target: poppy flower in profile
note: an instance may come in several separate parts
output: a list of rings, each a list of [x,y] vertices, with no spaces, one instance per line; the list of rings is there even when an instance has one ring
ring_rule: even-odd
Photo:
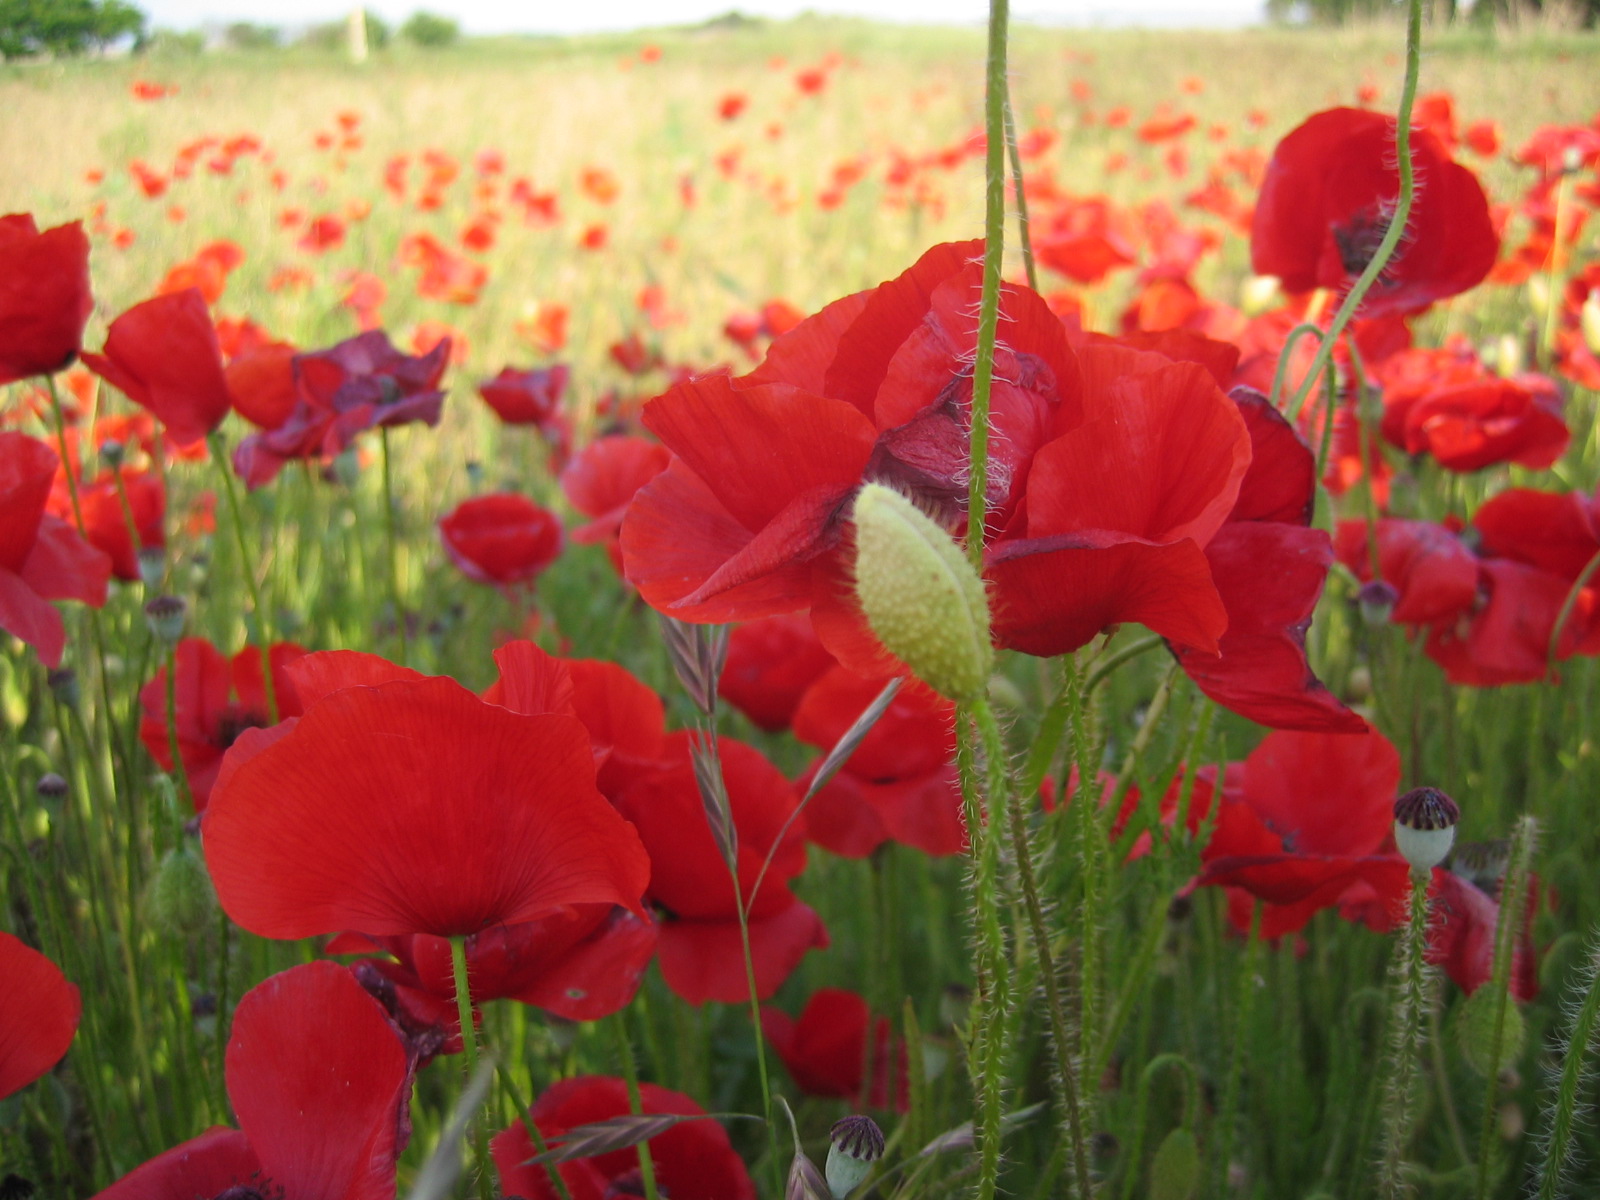
[[[504,586],[532,581],[558,558],[564,541],[560,519],[528,498],[512,493],[498,493],[467,499],[439,521],[440,539],[451,562],[474,582]]]
[[[231,407],[218,338],[206,302],[197,287],[148,299],[123,313],[110,324],[102,354],[84,352],[83,361],[97,374],[155,416],[178,446],[185,447],[203,439],[221,424]]]
[[[745,1001],[749,996],[733,880],[709,822],[692,763],[690,734],[669,734],[657,760],[631,765],[610,793],[618,811],[633,823],[651,859],[648,897],[662,914],[658,955],[663,978],[672,990],[693,1004]],[[792,785],[757,749],[725,737],[718,742],[731,819],[737,838],[736,867],[740,892],[748,909],[750,947],[758,997],[769,999],[811,948],[827,946],[827,933],[818,915],[793,895],[788,884],[804,868],[806,853],[804,819],[795,819],[779,841],[779,833],[799,802]],[[770,849],[772,866],[757,893],[752,889]]]
[[[563,493],[574,509],[590,520],[570,533],[575,543],[604,545],[615,567],[621,573],[620,529],[627,510],[638,490],[666,469],[671,457],[665,448],[651,439],[625,434],[611,434],[592,441],[561,470],[560,481]]]
[[[123,483],[120,491],[113,473],[107,470],[91,482],[79,481],[78,500],[87,542],[110,557],[113,576],[123,581],[139,580],[138,550],[165,547],[165,490],[159,473],[123,465],[117,469]],[[64,521],[73,519],[71,498],[63,483],[52,491],[50,512]]]
[[[755,1186],[722,1127],[713,1119],[683,1121],[648,1140],[659,1195],[677,1200],[756,1200]],[[580,1076],[554,1084],[535,1100],[529,1113],[544,1142],[556,1143],[573,1128],[633,1113],[625,1081],[614,1077]],[[571,1200],[606,1200],[643,1194],[637,1148],[631,1147],[558,1164],[557,1169]],[[491,1149],[503,1194],[533,1200],[559,1200],[543,1165],[528,1163],[538,1152],[525,1126],[519,1121],[492,1138]],[[639,1084],[641,1113],[704,1116],[704,1110],[686,1095],[649,1083]]]
[[[81,349],[82,333],[93,305],[88,267],[89,243],[80,221],[39,232],[30,214],[12,214],[0,218],[0,386],[35,375],[50,375],[71,365]]]
[[[865,1104],[877,1108],[890,1107],[890,1074],[894,1074],[894,1108],[903,1113],[909,1108],[909,1090],[904,1044],[893,1038],[888,1017],[872,1018],[866,1001],[859,994],[845,989],[821,988],[812,994],[797,1020],[777,1008],[761,1009],[762,1030],[803,1094],[845,1099],[855,1106]]]
[[[1399,194],[1395,118],[1362,109],[1336,108],[1313,115],[1278,143],[1259,192],[1251,233],[1252,266],[1257,274],[1278,276],[1288,292],[1302,292],[1321,287],[1344,291],[1366,269],[1388,230]],[[1369,317],[1418,309],[1476,286],[1493,267],[1499,248],[1482,187],[1470,170],[1454,162],[1433,134],[1418,127],[1410,138],[1417,188],[1405,236],[1362,302],[1361,315]]]
[[[51,1069],[65,1055],[74,1037],[81,1012],[81,998],[77,987],[66,980],[60,969],[50,959],[9,934],[0,931],[0,975],[7,983],[0,997],[0,1100],[12,1095]]]
[[[244,995],[235,1010],[225,1063],[226,1089],[240,1129],[216,1127],[153,1158],[101,1192],[95,1200],[149,1200],[153,1197],[229,1198],[286,1195],[301,1200],[375,1200],[396,1195],[396,1159],[408,1140],[411,1068],[400,1038],[381,1007],[343,967],[318,961],[274,975]]]
[[[548,367],[522,371],[509,367],[503,368],[497,376],[478,385],[478,392],[503,423],[515,425],[533,424],[548,435],[561,415],[563,402],[570,378],[570,368],[565,364],[554,364]]]
[[[596,790],[594,758],[586,728],[573,716],[553,714],[525,715],[482,700],[449,678],[421,676],[372,656],[335,652],[308,655],[289,667],[305,715],[268,730],[248,730],[228,751],[201,826],[206,856],[223,907],[238,924],[262,936],[289,939],[346,931],[375,936],[425,933],[446,937],[542,918],[577,905],[614,903],[638,912],[651,866],[637,835]]]
[[[58,666],[65,644],[65,625],[50,600],[76,599],[98,608],[105,603],[111,564],[106,554],[83,541],[69,523],[48,514],[46,510],[59,459],[46,444],[18,432],[0,432],[0,628],[34,647],[47,667]]]
[[[204,812],[225,753],[245,730],[273,725],[264,681],[260,649],[251,645],[229,659],[203,638],[184,638],[175,650],[177,671],[175,691],[178,751],[196,812]],[[141,716],[140,737],[148,752],[165,771],[174,770],[167,720],[167,672],[164,666],[140,691]],[[268,650],[278,714],[283,719],[299,716],[303,710],[287,667],[307,652],[299,646],[280,642]]]

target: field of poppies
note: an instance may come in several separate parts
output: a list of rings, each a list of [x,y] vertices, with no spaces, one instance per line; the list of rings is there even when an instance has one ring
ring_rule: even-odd
[[[1591,812],[1600,788],[1600,38],[1544,29],[1495,36],[1425,27],[1414,2],[1405,27],[1183,35],[1032,30],[910,30],[814,19],[602,38],[391,49],[360,65],[313,51],[6,66],[1,80],[0,214],[0,390],[0,1198],[124,1200],[756,1200],[864,1197],[1591,1197],[1600,1194],[1600,835]]]

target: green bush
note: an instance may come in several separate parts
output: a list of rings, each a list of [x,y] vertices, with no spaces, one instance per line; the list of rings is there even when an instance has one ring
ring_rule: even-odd
[[[143,37],[146,25],[146,15],[127,0],[0,0],[0,57],[11,59],[47,54],[58,56],[80,54],[92,48],[103,48],[127,36],[137,41]]]
[[[458,22],[451,18],[424,11],[418,11],[411,15],[400,28],[399,35],[419,46],[430,48],[442,48],[453,44],[460,39],[460,28]]]

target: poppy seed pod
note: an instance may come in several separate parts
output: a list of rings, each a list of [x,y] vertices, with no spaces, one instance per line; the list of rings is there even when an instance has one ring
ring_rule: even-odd
[[[983,583],[952,537],[908,499],[890,488],[868,483],[859,492],[852,512],[857,532],[856,593],[875,635],[920,679],[942,695],[961,703],[984,695],[992,661],[988,602]]]
[[[180,597],[169,595],[160,595],[147,602],[144,607],[146,622],[153,637],[169,646],[175,646],[182,637],[188,609],[187,603]]]
[[[1428,871],[1444,860],[1452,846],[1460,814],[1459,807],[1449,796],[1435,788],[1421,787],[1407,792],[1396,801],[1394,833],[1398,850],[1418,873]]]
[[[882,1131],[871,1118],[863,1115],[851,1115],[835,1123],[830,1130],[830,1148],[825,1167],[827,1184],[835,1200],[844,1200],[865,1178],[873,1165],[884,1154],[885,1140]]]

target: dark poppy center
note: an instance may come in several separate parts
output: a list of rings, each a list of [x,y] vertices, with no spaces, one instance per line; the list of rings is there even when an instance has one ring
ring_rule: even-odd
[[[1333,226],[1332,234],[1344,269],[1350,276],[1359,276],[1375,257],[1390,227],[1391,215],[1381,205],[1372,205],[1353,214],[1342,224]]]
[[[249,1183],[233,1185],[216,1196],[214,1200],[284,1200],[284,1192],[281,1186],[275,1185],[269,1180],[259,1178]]]
[[[635,1168],[610,1180],[604,1195],[604,1200],[631,1200],[635,1197],[643,1197],[647,1195],[641,1169]],[[657,1194],[665,1200],[670,1200],[670,1193],[657,1182]]]
[[[253,728],[266,728],[270,723],[264,714],[230,705],[221,714],[217,722],[216,744],[221,749],[225,750],[231,747],[245,730]]]

